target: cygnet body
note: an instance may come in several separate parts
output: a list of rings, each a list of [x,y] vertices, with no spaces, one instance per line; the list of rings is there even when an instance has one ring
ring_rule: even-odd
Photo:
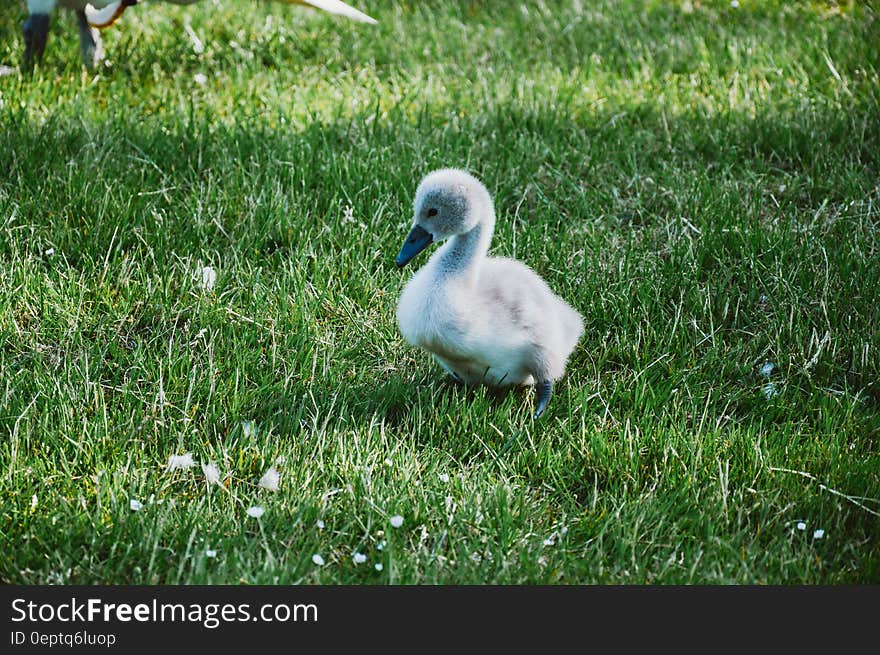
[[[447,241],[412,277],[400,296],[396,317],[405,340],[432,353],[437,362],[457,380],[468,385],[485,384],[489,386],[536,385],[538,396],[536,419],[544,412],[552,393],[553,382],[564,374],[567,362],[583,332],[583,320],[577,311],[550,290],[545,281],[527,265],[513,259],[486,257],[496,221],[493,202],[485,186],[469,173],[458,169],[440,169],[429,174],[419,183],[414,202],[414,225],[396,260],[400,268],[433,242]]]

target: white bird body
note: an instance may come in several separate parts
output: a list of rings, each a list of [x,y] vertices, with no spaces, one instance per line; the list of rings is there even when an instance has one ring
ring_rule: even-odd
[[[30,14],[49,14],[57,6],[77,11],[85,11],[87,15],[110,6],[120,5],[123,0],[26,0]],[[372,23],[376,22],[373,18],[339,0],[272,0],[284,4],[296,4],[309,6],[363,22]],[[188,5],[197,3],[202,0],[160,0],[168,3],[180,5]],[[147,4],[144,0],[135,4]]]
[[[95,27],[102,29],[110,26],[123,15],[127,7],[139,4],[138,0],[27,0],[29,17],[24,25],[25,47],[24,63],[26,68],[42,58],[49,30],[49,17],[56,7],[63,7],[74,11],[77,15],[81,52],[85,65],[91,68],[102,57],[101,40]],[[302,5],[345,17],[356,21],[376,24],[376,20],[364,13],[340,0],[273,0],[280,3]],[[193,4],[201,0],[161,0],[165,2],[181,5]]]
[[[449,239],[409,281],[401,294],[397,310],[398,325],[406,341],[431,353],[441,366],[467,385],[485,384],[494,387],[552,382],[563,375],[569,357],[583,333],[583,322],[579,313],[551,290],[543,279],[524,263],[512,259],[486,257],[495,222],[495,216],[491,198],[483,185],[467,173],[456,169],[443,169],[427,175],[416,192],[414,228],[397,261],[402,266],[429,243],[436,240]],[[417,242],[407,250],[417,230],[426,233],[424,246]]]

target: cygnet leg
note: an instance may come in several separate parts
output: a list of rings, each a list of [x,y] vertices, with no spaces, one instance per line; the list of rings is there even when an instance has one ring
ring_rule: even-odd
[[[38,62],[42,59],[45,48],[49,30],[49,15],[35,13],[29,15],[23,26],[23,32],[25,44],[25,49],[23,67],[26,70],[30,70],[34,64]]]
[[[89,24],[84,10],[76,11],[79,32],[80,44],[80,49],[84,65],[91,70],[101,59],[103,55],[101,44],[101,39],[98,30],[91,27]]]
[[[535,388],[537,396],[537,407],[532,420],[537,420],[543,413],[547,407],[551,398],[553,389],[553,382],[551,379],[546,381],[540,381],[536,383]]]

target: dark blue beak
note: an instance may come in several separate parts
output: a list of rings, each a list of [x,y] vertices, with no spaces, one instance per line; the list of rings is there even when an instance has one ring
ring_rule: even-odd
[[[395,260],[398,267],[401,268],[405,265],[419,253],[432,243],[434,237],[421,227],[416,224],[411,230],[407,238]]]

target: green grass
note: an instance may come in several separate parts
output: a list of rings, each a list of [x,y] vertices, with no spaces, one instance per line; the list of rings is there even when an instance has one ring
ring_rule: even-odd
[[[10,583],[701,583],[822,584],[880,582],[880,23],[864,3],[716,2],[497,2],[373,0],[354,3],[381,21],[368,27],[286,6],[229,0],[186,7],[138,5],[104,35],[106,62],[93,74],[81,69],[73,15],[57,13],[43,64],[30,79],[13,73],[0,78],[0,578]],[[465,166],[485,180],[500,215],[492,252],[528,262],[585,316],[586,332],[544,420],[531,423],[534,399],[526,389],[503,395],[453,388],[430,358],[403,342],[394,319],[397,297],[411,270],[397,271],[392,261],[410,225],[412,194],[423,173],[440,166]],[[0,8],[0,64],[19,65],[24,2]],[[207,486],[200,468],[166,473],[168,457],[186,453],[218,464],[226,485]],[[283,456],[278,492],[256,486],[264,471]],[[213,291],[202,290],[199,269],[209,264],[218,274]],[[198,54],[184,28],[188,22],[206,47]],[[779,395],[765,397],[764,362]],[[266,508],[261,519],[246,516],[251,504]]]

